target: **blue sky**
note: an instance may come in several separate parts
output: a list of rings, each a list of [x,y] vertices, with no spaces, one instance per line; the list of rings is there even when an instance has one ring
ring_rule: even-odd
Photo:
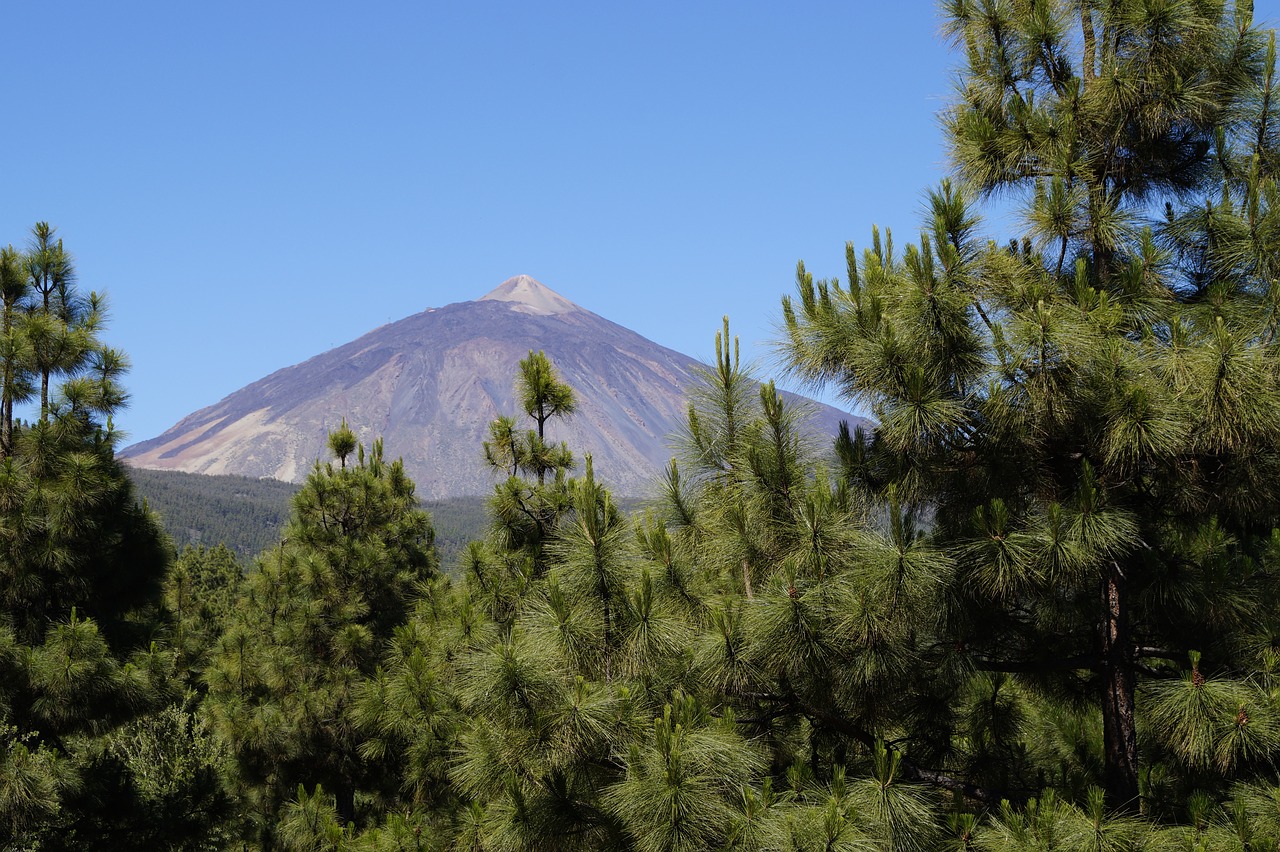
[[[842,273],[844,241],[867,244],[873,223],[894,228],[899,244],[915,236],[923,192],[944,176],[946,155],[935,115],[948,102],[955,59],[937,37],[938,20],[929,2],[697,2],[595,3],[56,2],[10,4],[5,15],[6,132],[0,140],[5,176],[0,241],[23,244],[35,220],[52,222],[76,257],[83,288],[107,291],[113,311],[106,339],[132,356],[132,406],[116,421],[135,441],[153,437],[186,415],[267,374],[422,309],[479,297],[513,274],[528,273],[575,302],[667,346],[707,359],[724,313],[750,354],[764,362],[798,258],[823,277]],[[1258,19],[1275,21],[1280,0],[1257,4]]]

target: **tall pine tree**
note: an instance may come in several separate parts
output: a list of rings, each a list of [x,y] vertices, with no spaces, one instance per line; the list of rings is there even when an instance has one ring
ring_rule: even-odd
[[[72,258],[47,224],[39,223],[28,251],[0,249],[0,526],[6,531],[0,538],[0,799],[7,846],[44,849],[119,848],[122,837],[176,848],[214,835],[227,805],[198,723],[175,705],[182,694],[172,675],[173,656],[155,642],[162,634],[161,590],[170,550],[155,520],[138,504],[129,479],[114,453],[117,439],[109,417],[126,399],[118,381],[126,361],[101,342],[102,297],[78,292]],[[40,410],[32,423],[15,417],[15,407],[33,398],[39,387]]]
[[[965,55],[954,107],[944,114],[956,175],[932,195],[926,232],[900,255],[879,234],[861,258],[849,247],[847,281],[815,281],[801,266],[798,299],[784,302],[789,362],[799,374],[868,406],[879,422],[871,436],[845,436],[841,450],[851,482],[933,521],[922,540],[945,561],[936,610],[917,614],[913,631],[994,679],[1010,695],[1028,691],[1089,703],[1101,724],[1101,782],[1110,808],[1158,807],[1162,787],[1213,795],[1271,765],[1276,743],[1269,727],[1273,704],[1248,676],[1266,664],[1276,612],[1274,549],[1269,536],[1280,517],[1280,385],[1277,381],[1273,216],[1275,147],[1274,51],[1251,22],[1251,4],[1126,0],[1106,3],[1035,0],[949,0],[943,26]],[[1003,248],[979,240],[974,199],[1000,193],[1023,199],[1024,237]],[[1015,749],[1017,739],[989,728],[993,748]]]
[[[209,692],[206,706],[218,733],[234,754],[238,784],[252,820],[250,830],[264,847],[272,848],[286,803],[301,793],[332,796],[340,826],[360,818],[359,797],[374,803],[397,788],[396,756],[370,757],[363,748],[367,737],[359,722],[358,709],[399,629],[407,623],[419,585],[431,579],[437,570],[429,518],[419,507],[401,461],[386,462],[380,440],[367,455],[345,424],[328,441],[339,463],[317,464],[294,500],[294,512],[279,545],[262,553],[219,640],[206,674]]]

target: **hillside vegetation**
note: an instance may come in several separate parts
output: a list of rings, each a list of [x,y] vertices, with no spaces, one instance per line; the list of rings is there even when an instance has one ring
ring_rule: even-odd
[[[249,565],[255,557],[278,542],[290,514],[292,502],[301,486],[272,479],[257,479],[235,476],[194,474],[127,467],[137,493],[158,520],[175,548],[226,546],[242,565]],[[421,501],[420,506],[431,518],[436,548],[443,570],[452,575],[458,575],[468,543],[484,539],[490,528],[486,497],[459,497],[450,499]],[[620,502],[626,512],[640,513],[645,502],[633,499]]]
[[[130,467],[128,473],[141,497],[156,515],[176,548],[224,544],[243,562],[247,562],[278,541],[289,515],[291,501],[300,486],[271,479],[253,479],[236,476],[214,476],[168,471],[157,471]]]

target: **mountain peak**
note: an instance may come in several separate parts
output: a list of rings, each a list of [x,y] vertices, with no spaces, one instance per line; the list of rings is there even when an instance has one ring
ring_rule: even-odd
[[[521,274],[507,280],[477,301],[500,301],[512,303],[512,308],[520,312],[542,315],[562,314],[583,310],[572,302],[547,287],[530,276]]]
[[[481,458],[483,442],[491,438],[489,424],[504,414],[521,411],[512,375],[528,352],[543,350],[573,394],[579,413],[555,423],[548,440],[568,443],[577,455],[591,454],[597,471],[617,494],[638,497],[652,490],[672,456],[667,438],[687,423],[688,392],[702,368],[694,361],[572,303],[525,275],[504,282],[482,301],[460,301],[439,310],[426,310],[376,328],[360,338],[273,373],[192,414],[161,435],[120,451],[136,467],[302,481],[318,459],[330,458],[325,436],[345,418],[363,443],[382,437],[389,453],[403,457],[406,473],[417,482],[419,496],[429,499],[492,493],[495,481]],[[844,416],[826,408],[821,431],[833,435]]]

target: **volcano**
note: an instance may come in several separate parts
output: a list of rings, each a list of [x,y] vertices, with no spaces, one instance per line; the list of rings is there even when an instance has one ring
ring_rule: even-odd
[[[544,350],[577,398],[578,412],[548,424],[548,440],[566,441],[578,460],[590,452],[597,476],[622,496],[646,494],[672,455],[671,437],[686,419],[687,393],[703,366],[692,358],[662,346],[577,305],[525,274],[509,279],[483,297],[427,310],[378,328],[353,341],[261,379],[188,416],[157,437],[129,446],[120,454],[135,467],[301,481],[319,458],[327,458],[326,435],[344,419],[365,445],[381,436],[387,457],[401,457],[422,498],[437,499],[489,493],[495,480],[481,459],[489,423],[502,414],[517,415],[518,422],[532,426],[515,404],[514,381],[518,362],[532,350]],[[833,435],[840,419],[857,419],[814,402],[813,431]]]

